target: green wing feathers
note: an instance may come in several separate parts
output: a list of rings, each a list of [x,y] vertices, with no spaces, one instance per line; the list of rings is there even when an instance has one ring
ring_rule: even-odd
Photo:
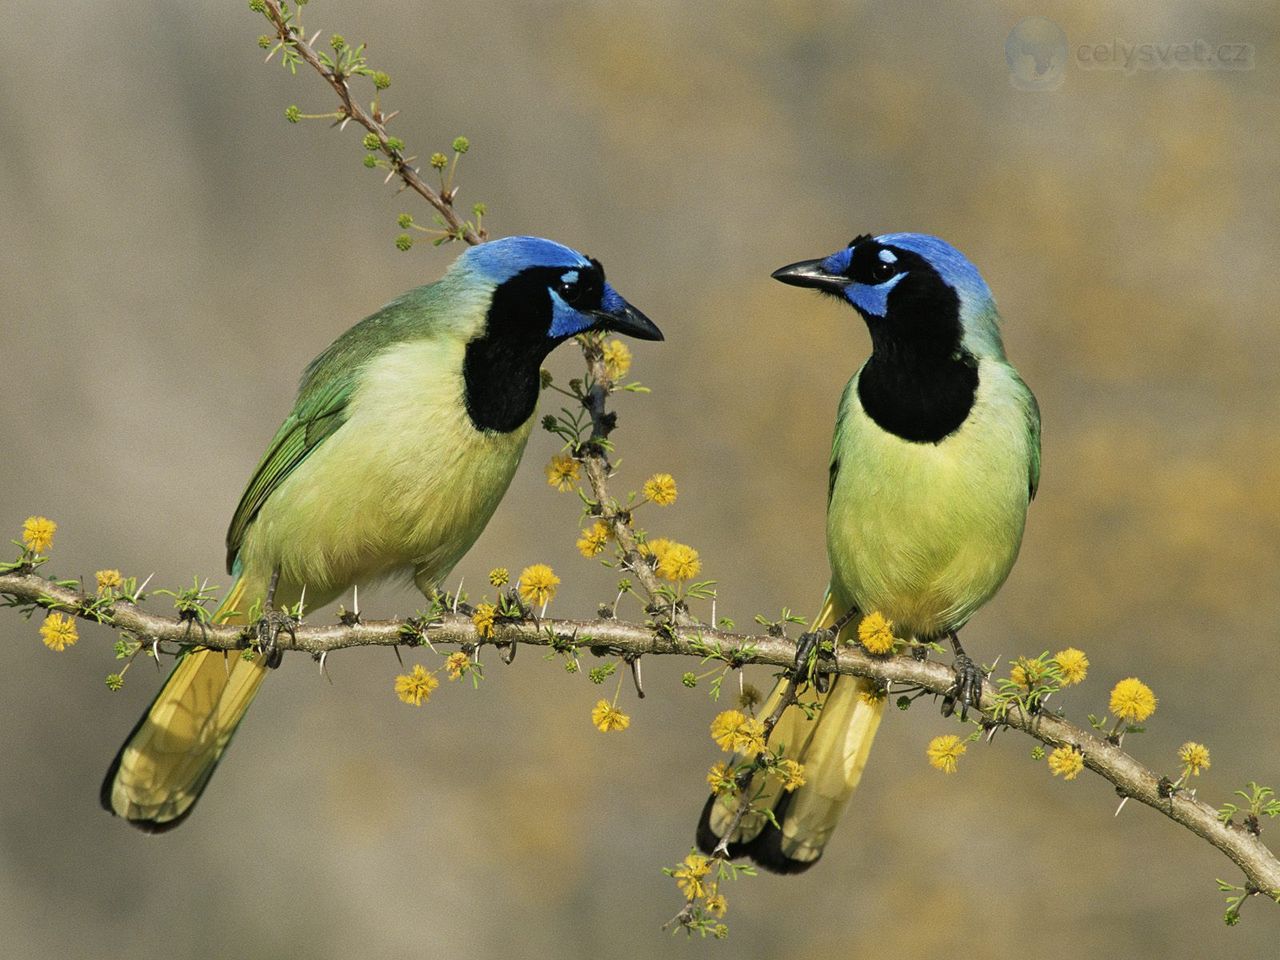
[[[301,462],[346,421],[347,407],[357,380],[358,368],[333,371],[323,370],[333,347],[308,368],[295,408],[278,431],[244,492],[230,524],[227,536],[227,570],[233,572],[235,560],[250,526],[272,493]],[[331,374],[326,377],[317,377],[318,372]]]

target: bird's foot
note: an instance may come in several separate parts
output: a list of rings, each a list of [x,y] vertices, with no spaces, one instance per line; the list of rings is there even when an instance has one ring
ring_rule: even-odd
[[[962,652],[957,655],[954,665],[955,680],[952,686],[944,697],[942,705],[942,715],[949,718],[954,712],[958,702],[960,708],[960,716],[962,721],[966,720],[969,707],[979,708],[985,674],[971,658]]]
[[[281,633],[287,633],[291,640],[296,641],[296,629],[302,621],[285,610],[277,610],[269,605],[264,607],[262,614],[252,626],[251,630],[257,645],[263,656],[263,662],[270,668],[274,669],[280,665],[283,653],[278,644],[278,639]]]
[[[792,673],[796,681],[812,680],[819,692],[825,692],[829,684],[829,678],[826,674],[817,672],[817,666],[824,653],[833,653],[836,634],[833,630],[823,628],[815,631],[802,633],[798,639],[795,662]]]

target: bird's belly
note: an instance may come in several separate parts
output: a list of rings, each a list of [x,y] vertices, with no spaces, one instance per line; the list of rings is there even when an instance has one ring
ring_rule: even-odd
[[[962,433],[937,444],[917,444],[869,432],[846,447],[828,509],[828,541],[833,587],[840,598],[866,612],[877,611],[896,623],[899,634],[931,639],[959,627],[998,590],[1010,572],[1020,546],[1029,496],[1025,450],[999,436],[964,438]]]
[[[359,411],[293,472],[265,504],[246,539],[243,555],[245,569],[260,572],[280,567],[284,601],[305,587],[309,607],[329,602],[351,585],[404,573],[426,588],[445,576],[479,537],[510,483],[529,434],[529,423],[509,434],[480,433],[464,415],[385,420],[367,411]]]

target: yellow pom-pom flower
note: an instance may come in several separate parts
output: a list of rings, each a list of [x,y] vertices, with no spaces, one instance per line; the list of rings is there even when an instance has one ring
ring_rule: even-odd
[[[57,612],[48,614],[39,631],[45,646],[54,651],[61,652],[67,647],[72,646],[79,640],[74,618]]]
[[[627,729],[630,723],[630,717],[621,711],[607,700],[601,698],[596,704],[592,711],[591,717],[593,725],[601,732],[621,731]]]
[[[677,500],[677,488],[676,483],[672,475],[665,473],[658,473],[650,477],[644,484],[643,493],[649,500],[660,506],[669,506]]]
[[[1072,647],[1058,652],[1053,658],[1061,673],[1063,686],[1068,686],[1080,683],[1086,678],[1089,662],[1084,652]]]
[[[697,853],[691,853],[685,859],[672,873],[680,890],[691,901],[704,897],[707,892],[704,879],[710,871],[710,861],[708,857]]]
[[[858,627],[858,641],[868,653],[875,655],[884,655],[893,652],[896,638],[893,633],[893,624],[878,612],[873,612],[862,619]]]
[[[118,589],[123,584],[123,579],[119,570],[116,569],[98,570],[95,575],[98,593],[104,593],[110,590]]]
[[[576,545],[579,551],[584,557],[591,558],[596,556],[603,552],[609,538],[609,530],[606,524],[597,520],[590,528],[583,529]]]
[[[551,567],[545,564],[535,564],[523,569],[518,582],[520,596],[527,602],[536,606],[545,605],[554,598],[561,580],[554,573]]]
[[[675,543],[666,549],[658,561],[656,571],[661,578],[674,582],[687,581],[698,575],[701,569],[699,554],[694,548],[684,544]]]
[[[617,380],[625,376],[631,367],[632,355],[627,345],[619,339],[612,339],[603,347],[603,357],[608,375],[612,380]]]
[[[712,792],[717,794],[736,792],[736,783],[734,775],[726,763],[721,761],[713,764],[706,778]]]
[[[492,586],[499,587],[506,585],[509,581],[509,571],[504,567],[498,567],[491,570],[488,575],[489,582]]]
[[[710,727],[712,739],[726,752],[732,749],[734,735],[739,726],[748,718],[738,710],[728,710],[720,713],[713,720]]]
[[[783,759],[778,764],[777,773],[781,780],[783,789],[790,793],[806,783],[803,764],[791,759]]]
[[[571,491],[578,482],[580,477],[580,468],[578,463],[569,456],[562,454],[558,454],[551,459],[546,468],[547,483],[561,492]]]
[[[1177,755],[1184,765],[1188,775],[1198,776],[1202,770],[1211,767],[1209,750],[1205,745],[1189,741],[1181,746]]]
[[[1128,721],[1141,723],[1153,714],[1156,709],[1158,701],[1150,687],[1136,678],[1127,678],[1117,682],[1110,695],[1109,708],[1111,713],[1117,717]]]
[[[888,692],[886,687],[877,685],[863,690],[859,694],[859,701],[867,705],[873,706],[883,702],[887,699]]]
[[[395,681],[395,691],[399,699],[405,703],[418,707],[429,700],[431,693],[439,684],[437,678],[417,663],[410,674],[398,676]]]
[[[472,616],[472,620],[478,634],[483,638],[491,638],[494,634],[494,625],[496,613],[496,607],[489,603],[481,603],[476,606]]]
[[[469,657],[464,653],[460,651],[453,652],[446,658],[445,665],[449,680],[453,681],[458,679],[467,671],[471,664]]]
[[[711,736],[723,751],[732,751],[748,755],[753,755],[763,750],[765,745],[763,722],[757,719],[749,718],[739,710],[727,710],[718,714],[711,724]]]
[[[930,765],[948,774],[956,773],[958,758],[967,751],[967,745],[958,737],[954,735],[944,735],[933,738],[930,742],[926,752]]]
[[[660,562],[670,548],[676,545],[675,541],[665,538],[654,538],[638,545],[638,549],[643,556],[650,556],[654,558],[655,562]]]
[[[1042,661],[1025,658],[1018,658],[1010,668],[1010,679],[1019,686],[1025,689],[1029,689],[1040,682],[1044,677],[1045,670]]]
[[[1083,768],[1083,755],[1070,746],[1061,746],[1054,749],[1048,756],[1048,766],[1054,776],[1062,776],[1064,780],[1070,781],[1075,779]]]
[[[57,523],[43,516],[33,516],[26,519],[23,526],[22,541],[25,547],[35,553],[42,553],[50,550],[57,527]]]
[[[724,916],[727,910],[727,899],[722,895],[717,892],[707,895],[704,902],[707,911],[719,919]]]

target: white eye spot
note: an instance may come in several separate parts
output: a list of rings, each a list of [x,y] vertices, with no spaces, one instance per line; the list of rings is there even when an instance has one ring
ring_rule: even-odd
[[[892,251],[885,249],[881,249],[878,253],[878,258],[882,263],[889,264],[895,264],[898,258],[896,256]]]
[[[578,283],[579,279],[579,271],[575,270],[571,270],[561,275],[560,280],[561,283],[572,285]]]

